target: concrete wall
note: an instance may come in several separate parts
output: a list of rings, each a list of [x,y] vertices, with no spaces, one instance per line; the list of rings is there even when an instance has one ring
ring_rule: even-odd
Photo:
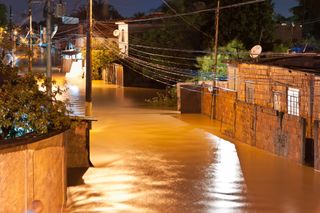
[[[201,86],[195,84],[190,82],[191,83],[187,82],[188,83],[178,83],[177,86],[177,109],[183,113],[201,113],[201,94],[202,94],[201,90]]]
[[[0,178],[0,186],[1,190],[0,197],[0,212],[26,212],[30,207],[33,200],[40,200],[44,206],[44,212],[61,212],[63,208],[66,198],[66,162],[64,144],[64,134],[63,133],[32,143],[21,145],[9,146],[0,145],[0,169],[1,173]]]
[[[65,133],[66,148],[67,156],[67,168],[75,168],[88,167],[90,166],[89,157],[89,149],[87,144],[87,140],[89,140],[88,136],[89,132],[87,131],[89,127],[89,123],[86,121],[80,121],[76,127],[69,130]]]

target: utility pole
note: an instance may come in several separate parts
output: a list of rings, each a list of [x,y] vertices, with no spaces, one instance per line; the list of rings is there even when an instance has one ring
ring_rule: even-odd
[[[13,26],[12,22],[13,24],[12,19],[13,19],[12,12],[12,8],[10,5],[9,10],[9,24],[10,38],[11,44],[13,49],[12,41],[13,43]]]
[[[28,63],[28,71],[31,72],[32,70],[32,60],[33,62],[32,56],[33,52],[32,43],[32,0],[30,0],[28,1],[29,11],[29,40],[28,44],[29,42],[29,46]]]
[[[46,76],[49,82],[48,94],[49,93],[51,93],[52,88],[51,84],[52,78],[52,71],[51,52],[52,47],[51,36],[51,21],[52,13],[51,4],[51,0],[47,0],[47,7],[46,28],[46,32],[47,54],[46,72]]]
[[[86,90],[85,109],[85,115],[88,116],[92,116],[92,53],[91,49],[92,43],[92,0],[88,0],[87,13],[87,35],[86,54]]]
[[[215,21],[215,33],[214,52],[214,59],[213,78],[213,87],[212,96],[211,115],[211,119],[215,119],[216,115],[216,82],[218,59],[218,45],[219,27],[220,8],[220,0],[218,0],[217,5]]]
[[[14,56],[15,50],[15,35],[13,25],[13,19],[12,8],[10,5],[9,11],[10,15],[9,13],[9,23],[10,39],[11,50],[12,60],[12,67],[16,66],[15,65],[15,54]]]

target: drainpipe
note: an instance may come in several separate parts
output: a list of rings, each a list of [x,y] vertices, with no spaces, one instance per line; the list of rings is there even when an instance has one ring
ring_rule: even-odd
[[[301,127],[301,157],[300,161],[302,165],[303,164],[305,163],[305,148],[306,132],[306,119],[301,117],[300,123]]]
[[[313,132],[312,124],[313,122],[314,103],[314,76],[311,76],[309,82],[309,87],[310,91],[309,96],[309,126],[311,126],[307,129],[309,129],[309,137],[312,138]]]
[[[314,141],[314,167],[316,170],[320,170],[319,159],[319,144],[318,137],[319,121],[317,120],[318,121],[314,121],[314,137],[313,135]]]

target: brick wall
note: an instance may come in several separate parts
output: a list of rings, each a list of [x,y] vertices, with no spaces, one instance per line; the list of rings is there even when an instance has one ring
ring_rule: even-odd
[[[216,119],[225,125],[228,126],[230,131],[226,132],[221,132],[227,135],[233,137],[237,140],[250,145],[281,156],[286,157],[297,162],[301,162],[302,150],[302,131],[301,118],[297,116],[293,116],[279,113],[271,108],[248,103],[243,101],[237,100],[237,93],[233,91],[221,89],[218,89],[216,96]],[[211,114],[211,109],[212,93],[209,92],[207,88],[203,88],[202,99],[202,113],[208,116]]]
[[[202,88],[201,103],[201,110],[202,114],[206,115],[210,117],[211,115],[212,96],[212,94],[213,93],[209,92],[208,88]]]
[[[265,107],[274,108],[273,95],[274,92],[278,92],[280,94],[281,110],[287,114],[287,89],[290,87],[294,88],[299,89],[300,97],[300,116],[306,118],[310,117],[310,87],[312,87],[311,83],[314,78],[314,74],[308,74],[303,72],[295,71],[289,69],[269,66],[262,65],[248,64],[240,64],[239,66],[238,79],[239,77],[238,98],[239,100],[244,101],[246,100],[246,83],[249,82],[254,86],[254,104]]]
[[[235,106],[236,96],[236,92],[230,90],[218,89],[216,93],[216,103],[217,101],[216,110],[216,114],[215,119],[227,125],[233,126],[236,112],[235,114]]]
[[[255,145],[255,122],[254,118],[255,114],[255,107],[253,104],[249,104],[239,101],[236,104],[236,116],[235,135],[235,139],[253,146]]]
[[[201,113],[201,92],[202,88],[198,85],[194,85],[194,83],[179,83],[177,86],[177,98],[178,104],[177,102],[178,110],[182,113]]]

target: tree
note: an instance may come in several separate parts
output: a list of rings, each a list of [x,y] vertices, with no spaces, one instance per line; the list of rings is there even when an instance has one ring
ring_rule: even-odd
[[[4,27],[7,26],[8,21],[7,18],[7,9],[5,4],[0,4],[0,27]]]
[[[293,17],[294,21],[301,23],[303,26],[303,30],[304,36],[309,37],[314,37],[318,39],[320,39],[320,23],[319,19],[320,1],[316,0],[297,0],[299,4],[291,9],[294,15]]]
[[[272,37],[274,24],[273,17],[273,4],[271,0],[267,0],[264,2],[239,7],[224,9],[220,11],[219,45],[225,45],[233,39],[237,39],[244,43],[246,48],[250,48],[254,45],[261,42],[262,46],[269,46],[272,41]],[[165,47],[181,47],[193,49],[202,49],[211,47],[213,40],[215,28],[215,19],[214,12],[207,12],[186,16],[167,19],[162,22],[157,22],[155,29],[149,31],[143,38],[148,40],[153,40],[153,44],[155,43],[160,44]],[[170,0],[167,5],[165,3],[157,10],[165,13],[167,15],[171,15],[190,12],[210,8],[215,8],[217,5],[217,0],[205,0],[201,1],[193,0]],[[221,2],[222,6],[230,5],[246,1],[242,0],[229,0]]]
[[[111,5],[102,0],[94,0],[93,3],[93,18],[94,20],[103,21],[118,19],[122,19],[123,18],[117,10]],[[79,10],[74,13],[73,16],[77,17],[81,20],[85,20],[87,17],[87,6],[85,5],[81,7],[80,6]]]
[[[40,75],[28,74],[22,77],[18,75],[17,70],[11,68],[0,63],[0,78],[2,82],[0,80],[0,140],[8,139],[23,136],[30,133],[39,134],[44,134],[50,131],[68,128],[70,124],[70,120],[68,116],[69,113],[64,102],[57,100],[57,95],[62,92],[59,88],[49,95],[45,88],[48,88],[48,82],[44,76]],[[39,89],[39,85],[41,85],[41,89]]]
[[[155,70],[138,67],[137,70],[153,78],[157,78],[167,82],[170,84],[192,78],[199,68],[196,59],[203,57],[205,63],[211,61],[210,56],[204,56],[213,48],[215,29],[215,13],[212,9],[205,12],[198,13],[196,11],[216,8],[217,4],[217,0],[166,0],[163,5],[158,8],[154,14],[151,13],[148,17],[158,17],[161,13],[165,16],[170,16],[172,17],[156,20],[150,20],[136,24],[145,28],[131,35],[129,54],[130,55],[146,61],[155,67],[164,66],[166,72],[161,74]],[[266,51],[272,50],[273,30],[274,25],[273,14],[273,5],[271,0],[267,0],[264,2],[232,8],[222,9],[220,13],[219,32],[219,46],[225,46],[231,41],[235,39],[243,43],[244,48],[248,49],[257,44],[261,44]],[[247,2],[247,0],[221,0],[221,6],[237,4],[243,2]],[[191,12],[196,12],[192,14],[181,16],[177,15]],[[224,60],[226,56],[220,54],[219,59]]]
[[[92,76],[94,80],[98,80],[102,78],[102,70],[106,68],[106,67],[117,59],[118,59],[118,48],[117,44],[112,41],[109,40],[104,38],[94,38],[92,46],[93,46],[92,51]],[[85,58],[86,53],[84,49],[83,54]]]
[[[235,39],[230,42],[225,46],[219,48],[218,60],[217,69],[217,76],[215,76],[219,78],[223,78],[227,77],[227,65],[226,63],[231,61],[234,60],[245,59],[249,57],[249,53],[245,48],[242,42],[239,41]],[[197,67],[200,71],[199,72],[199,79],[197,80],[212,80],[212,75],[214,67],[214,61],[212,53],[211,55],[207,55],[200,57],[197,58]]]
[[[136,18],[141,18],[145,16],[145,13],[143,12],[138,12],[132,15],[134,16],[131,17]]]

